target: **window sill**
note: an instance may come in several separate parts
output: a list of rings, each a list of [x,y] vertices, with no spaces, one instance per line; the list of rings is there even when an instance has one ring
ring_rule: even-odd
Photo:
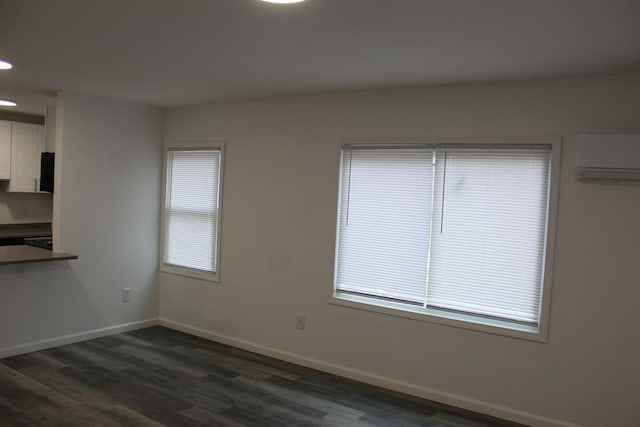
[[[182,268],[166,265],[162,265],[160,269],[161,272],[182,276],[189,277],[195,279],[211,282],[219,282],[219,275],[215,273],[210,273],[201,271]]]
[[[392,302],[375,300],[369,298],[351,295],[335,295],[329,300],[330,304],[383,314],[442,325],[510,337],[543,343],[547,342],[546,332],[542,332],[542,328],[518,324],[506,321],[495,320],[477,316],[453,313],[430,308],[414,307]]]

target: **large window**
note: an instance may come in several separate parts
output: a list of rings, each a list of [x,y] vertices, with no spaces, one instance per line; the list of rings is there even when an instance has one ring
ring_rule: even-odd
[[[392,145],[343,145],[336,256],[335,298],[424,315],[539,333],[542,314],[547,249],[552,144],[510,145]]]
[[[164,249],[163,270],[213,280],[218,277],[218,258],[220,189],[221,149],[206,148],[208,149],[171,149],[167,150],[164,225]]]

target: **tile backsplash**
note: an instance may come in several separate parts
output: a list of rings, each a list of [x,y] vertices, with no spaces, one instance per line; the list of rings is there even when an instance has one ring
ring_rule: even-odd
[[[53,195],[46,193],[12,193],[0,192],[0,224],[39,223],[48,223],[52,222]]]

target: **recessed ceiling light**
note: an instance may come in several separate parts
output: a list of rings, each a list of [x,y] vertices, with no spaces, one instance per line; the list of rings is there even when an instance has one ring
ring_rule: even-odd
[[[12,69],[12,64],[8,62],[1,60],[0,61],[0,70]]]
[[[0,99],[0,106],[13,107],[14,107],[17,105],[16,102],[10,100]]]
[[[286,4],[297,3],[304,1],[305,0],[262,0],[262,1],[270,3],[282,4]]]

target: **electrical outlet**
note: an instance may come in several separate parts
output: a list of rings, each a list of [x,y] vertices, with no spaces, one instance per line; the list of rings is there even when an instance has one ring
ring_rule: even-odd
[[[125,302],[129,302],[130,300],[130,296],[131,288],[123,288],[122,291],[122,301]]]
[[[306,316],[301,314],[297,314],[299,315],[296,315],[296,328],[300,330],[304,330],[305,328]]]

